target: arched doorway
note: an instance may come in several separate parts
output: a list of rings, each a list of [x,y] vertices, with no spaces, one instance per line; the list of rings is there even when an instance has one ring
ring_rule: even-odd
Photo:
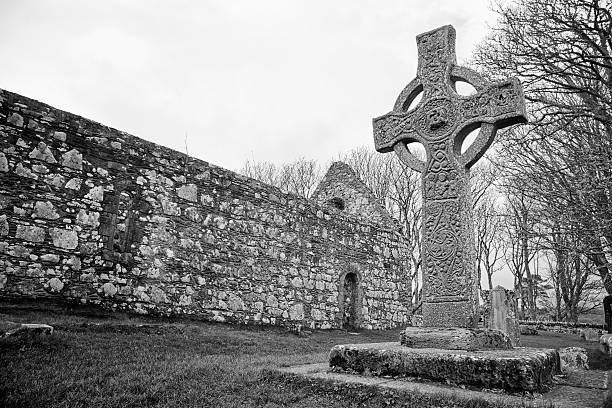
[[[361,325],[362,319],[362,315],[361,311],[362,307],[362,297],[361,278],[358,272],[352,270],[340,275],[339,290],[339,322],[340,327],[346,329],[358,329]]]

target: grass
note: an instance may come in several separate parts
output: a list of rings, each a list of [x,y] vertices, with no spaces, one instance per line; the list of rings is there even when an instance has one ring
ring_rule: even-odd
[[[481,408],[498,406],[479,400],[463,403],[422,395],[410,394],[402,401],[392,394],[376,392],[366,387],[358,390],[344,389],[333,384],[323,385],[293,378],[274,375],[264,370],[282,366],[325,361],[331,345],[343,343],[396,341],[400,330],[363,332],[356,335],[341,331],[317,331],[308,336],[298,336],[279,328],[239,327],[190,321],[163,321],[122,316],[78,316],[59,313],[31,311],[15,308],[0,314],[0,320],[52,324],[56,329],[55,335],[31,339],[0,339],[0,406],[7,407],[246,407],[396,407],[462,407]],[[525,345],[586,346],[583,340],[555,335],[547,340],[547,336],[525,336]]]

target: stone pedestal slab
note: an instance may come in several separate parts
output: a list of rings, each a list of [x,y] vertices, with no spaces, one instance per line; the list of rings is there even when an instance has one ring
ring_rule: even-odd
[[[409,327],[400,333],[400,344],[407,347],[416,348],[433,348],[455,350],[481,350],[504,349],[512,349],[512,343],[510,338],[504,333],[498,330],[458,328],[435,328]]]
[[[550,349],[517,348],[510,350],[492,350],[480,351],[446,350],[430,348],[419,349],[406,347],[395,342],[381,343],[338,345],[331,349],[329,359],[330,367],[342,369],[351,372],[381,376],[411,376],[488,388],[492,388],[543,392],[552,385],[554,375],[560,372],[559,354],[556,350]]]

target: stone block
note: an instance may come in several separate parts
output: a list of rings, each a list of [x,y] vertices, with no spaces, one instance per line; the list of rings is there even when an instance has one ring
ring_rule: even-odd
[[[82,153],[75,149],[72,149],[62,155],[62,166],[70,168],[76,170],[82,170]]]
[[[72,230],[68,230],[60,228],[51,228],[50,233],[54,246],[65,249],[73,249],[77,248],[78,244],[78,237],[76,231]]]
[[[33,215],[31,215],[35,218],[40,218],[52,220],[58,219],[59,215],[56,208],[51,202],[47,201],[37,201],[34,208]]]
[[[49,325],[45,324],[27,324],[15,323],[7,321],[2,321],[4,322],[0,322],[0,338],[5,337],[36,335],[44,334],[49,335],[53,334],[53,327]]]
[[[18,224],[16,232],[16,238],[19,239],[31,242],[43,242],[45,237],[45,231],[43,228],[39,227],[24,225]]]
[[[606,333],[601,336],[599,340],[601,351],[609,355],[612,355],[612,334],[608,333]]]
[[[520,330],[518,321],[517,302],[514,291],[507,290],[503,287],[498,285],[492,291],[481,291],[484,302],[484,317],[485,327],[489,329],[499,330],[507,334],[515,347],[520,346]]]
[[[516,348],[511,350],[491,350],[479,351],[445,350],[432,348],[418,349],[406,347],[396,343],[371,343],[366,344],[337,345],[331,349],[329,359],[330,367],[361,374],[369,374],[377,376],[411,376],[487,388],[502,389],[513,391],[532,391],[541,392],[546,390],[553,384],[553,376],[560,372],[559,353],[553,349]]]
[[[579,369],[588,370],[589,368],[587,350],[583,348],[579,347],[568,347],[559,349],[559,352],[562,372],[568,369]]]
[[[587,329],[581,329],[579,334],[581,338],[586,340],[587,341],[599,341],[602,334],[601,330],[598,330],[590,328],[585,328]]]
[[[400,333],[400,344],[407,347],[418,348],[436,348],[454,350],[475,350],[498,349],[512,349],[511,339],[504,333],[498,330],[455,328],[435,328],[409,327]]]
[[[520,325],[519,327],[520,335],[539,335],[539,334],[538,330],[531,326],[525,325]]]

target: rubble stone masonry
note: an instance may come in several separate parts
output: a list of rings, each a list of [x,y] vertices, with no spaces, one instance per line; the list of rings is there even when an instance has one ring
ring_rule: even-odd
[[[362,217],[353,209],[352,213],[292,195],[281,193],[278,189],[208,163],[24,97],[0,89],[0,299],[52,299],[63,302],[97,305],[102,308],[157,315],[189,315],[211,321],[330,328],[343,326],[344,278],[350,272],[356,276],[361,327],[379,329],[405,325],[409,320],[410,286],[404,246],[397,228]]]

